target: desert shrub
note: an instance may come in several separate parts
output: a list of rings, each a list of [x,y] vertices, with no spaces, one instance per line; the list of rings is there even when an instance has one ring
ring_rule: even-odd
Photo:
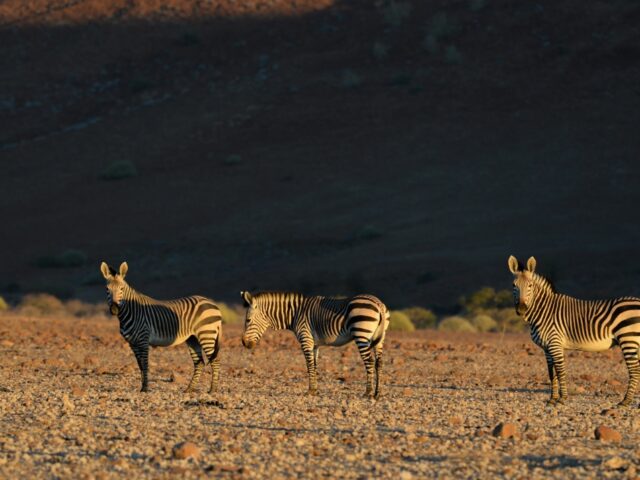
[[[222,302],[216,302],[216,304],[219,308],[221,312],[223,324],[233,324],[240,323],[244,321],[244,315],[242,312],[242,308],[236,305],[232,306],[226,304]]]
[[[458,48],[453,45],[449,45],[445,50],[444,55],[444,59],[446,63],[451,64],[457,64],[461,63],[463,59],[462,55],[459,51]]]
[[[9,307],[4,298],[0,296],[0,312],[8,310]]]
[[[473,333],[477,332],[476,327],[463,317],[457,316],[451,316],[443,319],[438,325],[438,330],[444,331],[457,332],[468,332]]]
[[[76,299],[65,301],[64,306],[67,313],[76,317],[90,317],[105,316],[107,311],[107,302],[95,304],[86,302]]]
[[[224,159],[224,165],[231,166],[238,165],[243,162],[242,161],[242,156],[238,154],[231,154]]]
[[[33,294],[29,294],[24,296],[18,305],[18,309],[21,313],[31,315],[47,315],[60,314],[65,312],[65,307],[62,301],[53,295],[46,293],[37,293]]]
[[[73,249],[69,249],[59,254],[39,257],[36,262],[37,266],[44,268],[66,268],[82,266],[87,262],[87,255],[82,251]]]
[[[347,69],[342,72],[341,80],[341,84],[343,88],[348,89],[354,89],[362,85],[363,81],[361,76],[352,70],[351,69]]]
[[[464,296],[459,299],[459,305],[469,312],[476,312],[483,309],[502,308],[512,306],[513,302],[511,292],[507,290],[502,290],[497,293],[493,287],[484,287],[468,296]]]
[[[404,314],[409,318],[415,327],[419,329],[430,328],[434,328],[437,321],[437,317],[432,311],[422,307],[415,306],[415,307],[406,308],[401,311]]]
[[[136,176],[138,172],[135,164],[130,161],[123,160],[114,162],[107,166],[100,174],[100,178],[107,181],[118,180],[124,179]]]
[[[373,44],[372,52],[375,59],[379,61],[384,60],[388,56],[389,50],[389,46],[383,42],[377,41]]]
[[[388,329],[392,331],[401,331],[410,332],[415,330],[415,327],[408,316],[404,313],[400,311],[392,311],[390,317],[390,323]]]
[[[514,308],[504,308],[496,310],[494,316],[497,320],[500,331],[513,332],[521,332],[529,330],[528,324],[516,313]]]
[[[484,314],[480,314],[472,317],[471,323],[478,331],[483,332],[494,332],[498,330],[498,323],[491,316]]]
[[[412,9],[411,3],[407,2],[400,2],[393,0],[388,0],[381,10],[384,21],[390,26],[394,28],[398,27],[403,23],[405,19],[409,17]]]

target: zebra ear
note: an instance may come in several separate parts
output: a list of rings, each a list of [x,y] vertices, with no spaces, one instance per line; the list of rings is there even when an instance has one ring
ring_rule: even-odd
[[[527,270],[533,273],[535,272],[536,264],[537,264],[536,259],[532,256],[528,259],[527,264]]]
[[[515,275],[519,270],[519,263],[515,256],[511,255],[508,260],[508,265],[511,272],[511,273]]]
[[[101,273],[102,273],[104,278],[108,280],[112,278],[111,267],[108,266],[106,262],[102,262],[100,266]]]
[[[252,302],[252,296],[249,291],[244,291],[240,293],[244,301],[246,307],[250,306]]]
[[[124,279],[128,271],[128,266],[127,262],[122,262],[119,269],[119,275],[120,275],[122,279]]]

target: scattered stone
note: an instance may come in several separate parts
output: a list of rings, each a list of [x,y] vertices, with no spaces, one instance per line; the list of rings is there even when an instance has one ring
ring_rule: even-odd
[[[501,438],[516,438],[517,434],[518,434],[516,425],[511,423],[501,423],[496,426],[492,432],[493,436]]]
[[[617,443],[621,441],[622,437],[620,433],[613,429],[604,425],[599,425],[595,430],[595,438],[602,441],[606,442],[610,442]]]
[[[605,416],[609,416],[615,418],[619,416],[619,410],[614,408],[609,408],[611,409],[606,409],[602,410],[601,415]]]
[[[172,452],[174,458],[179,459],[194,458],[198,458],[202,450],[194,443],[186,441],[176,444],[173,448]]]
[[[603,466],[611,470],[625,470],[628,466],[628,461],[618,456],[615,456],[603,461]]]
[[[68,395],[69,394],[64,393],[62,397],[63,410],[68,413],[68,412],[72,412],[75,408],[74,404],[70,399]]]
[[[88,393],[83,388],[76,386],[74,386],[71,391],[71,394],[75,397],[83,397]]]
[[[459,426],[463,424],[464,423],[464,419],[462,417],[458,416],[451,416],[453,417],[449,417],[448,422],[449,425],[455,426]]]
[[[0,340],[0,345],[4,347],[10,347],[14,346],[14,342],[13,342],[9,340],[5,339],[1,341]]]
[[[413,475],[411,472],[407,471],[402,471],[400,474],[400,479],[403,480],[412,480],[413,476]]]

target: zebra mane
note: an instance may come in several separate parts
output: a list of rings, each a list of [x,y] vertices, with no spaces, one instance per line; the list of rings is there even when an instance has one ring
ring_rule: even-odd
[[[536,283],[546,290],[552,293],[557,293],[555,286],[551,280],[544,276],[536,273],[535,274],[534,272],[533,277]]]
[[[114,268],[109,265],[108,266],[109,272],[112,276],[116,276],[118,273]]]
[[[304,295],[300,293],[287,291],[261,291],[252,295],[255,300],[264,299],[273,299],[284,300],[294,298],[300,299],[304,297]]]

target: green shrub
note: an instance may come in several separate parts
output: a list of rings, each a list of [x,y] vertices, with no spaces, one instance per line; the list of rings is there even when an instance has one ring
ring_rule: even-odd
[[[244,315],[242,312],[242,308],[236,305],[230,306],[222,302],[216,302],[216,304],[219,308],[221,312],[222,316],[222,320],[223,324],[233,324],[240,323],[244,321]]]
[[[354,89],[361,86],[363,82],[362,77],[351,69],[347,69],[342,72],[341,80],[341,84],[343,88],[348,89]]]
[[[376,41],[373,46],[372,50],[373,56],[377,59],[375,60],[381,61],[385,59],[388,55],[389,51],[389,46],[382,42]]]
[[[401,310],[411,321],[416,328],[421,329],[430,328],[434,328],[437,322],[437,317],[432,311],[422,307],[415,306]]]
[[[458,316],[451,316],[443,319],[438,325],[438,330],[444,331],[457,332],[466,332],[473,333],[477,332],[476,327],[472,325],[469,321],[462,317]]]
[[[506,308],[495,310],[495,317],[497,320],[499,326],[499,330],[509,332],[522,332],[528,330],[528,324],[519,316],[518,316],[513,307],[509,308]]]
[[[36,262],[37,266],[44,268],[66,268],[82,266],[87,262],[87,254],[79,250],[69,249],[57,255],[43,256],[38,258]]]
[[[407,2],[400,2],[393,0],[389,0],[381,10],[384,21],[390,26],[394,28],[398,27],[403,23],[405,19],[409,17],[412,9],[411,3]]]
[[[484,314],[478,314],[471,320],[471,324],[480,332],[494,332],[498,330],[498,323],[491,316]]]
[[[29,294],[24,296],[18,305],[18,309],[22,314],[37,315],[51,315],[65,313],[65,307],[63,302],[53,295],[45,293],[37,293],[35,294]]]
[[[445,50],[444,55],[444,59],[446,63],[451,64],[457,64],[461,63],[463,59],[462,55],[457,48],[453,45],[449,45]]]
[[[388,329],[392,331],[401,331],[410,332],[415,330],[415,327],[408,316],[404,313],[400,311],[392,311],[390,317],[390,323]]]
[[[4,299],[4,298],[0,296],[0,311],[4,311],[8,310],[9,306],[8,305]]]
[[[476,312],[483,309],[513,307],[513,298],[512,293],[508,290],[502,290],[497,293],[493,287],[483,287],[470,295],[461,297],[459,301],[460,306],[470,312]]]
[[[64,306],[67,313],[76,317],[84,318],[89,317],[93,317],[106,316],[107,312],[107,305],[106,301],[101,303],[95,304],[86,302],[76,299],[65,301]]]
[[[119,180],[136,176],[137,172],[136,166],[130,161],[122,160],[124,161],[117,161],[112,163],[103,170],[100,175],[101,179],[109,181],[115,180]]]

